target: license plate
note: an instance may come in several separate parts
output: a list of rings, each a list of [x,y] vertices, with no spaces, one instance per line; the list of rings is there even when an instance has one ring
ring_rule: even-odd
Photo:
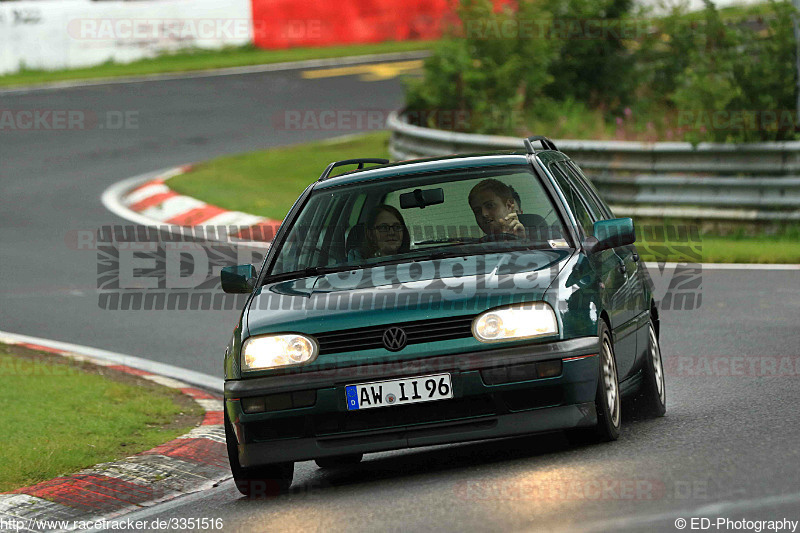
[[[453,398],[450,373],[375,382],[346,386],[346,397],[348,410],[361,410],[370,408],[394,406]]]

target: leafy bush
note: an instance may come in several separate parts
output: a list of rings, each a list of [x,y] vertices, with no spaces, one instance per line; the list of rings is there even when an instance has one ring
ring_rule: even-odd
[[[542,94],[542,88],[553,79],[547,70],[554,56],[553,42],[547,39],[539,39],[532,42],[517,37],[528,20],[546,21],[550,15],[533,2],[521,2],[518,9],[505,8],[496,12],[490,0],[463,0],[457,11],[462,25],[435,47],[433,55],[425,62],[423,80],[410,80],[407,85],[407,108],[424,125],[436,127],[448,120],[451,114],[461,118],[455,121],[452,129],[485,133],[504,133],[517,130],[521,111]],[[434,110],[439,114],[428,114]]]
[[[653,141],[657,139],[729,142],[774,141],[798,137],[796,44],[792,22],[797,13],[788,0],[775,1],[753,7],[718,10],[710,0],[702,12],[687,13],[676,7],[665,17],[635,20],[629,0],[520,0],[497,10],[491,0],[462,0],[457,12],[461,24],[440,42],[425,65],[424,78],[408,83],[407,106],[416,122],[425,126],[481,133],[523,134],[548,132],[551,136],[582,136]],[[613,29],[615,23],[621,31],[601,31],[600,36],[588,34],[588,21]],[[566,24],[577,28],[578,33],[557,31]]]
[[[795,139],[797,121],[795,43],[793,28],[794,8],[787,2],[770,2],[772,14],[766,21],[766,28],[760,32],[740,25],[723,23],[714,5],[706,0],[704,31],[696,31],[696,40],[688,55],[688,66],[676,76],[676,89],[671,98],[678,110],[678,126],[686,131],[684,139],[694,142],[706,140],[721,142],[750,142]]]
[[[560,40],[558,58],[550,64],[550,72],[553,80],[546,88],[546,94],[557,99],[569,98],[584,102],[591,107],[612,111],[619,111],[632,101],[635,84],[631,54],[624,44],[623,36],[631,33],[636,34],[641,25],[629,17],[633,0],[555,0],[549,3],[549,8],[558,26],[554,27],[554,35],[559,35],[558,28],[571,28],[575,31],[564,30],[565,38]]]

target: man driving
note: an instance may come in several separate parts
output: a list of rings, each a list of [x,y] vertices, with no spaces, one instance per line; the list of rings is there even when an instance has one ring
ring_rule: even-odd
[[[468,201],[478,225],[486,235],[510,234],[523,239],[526,235],[526,229],[518,218],[519,206],[515,196],[515,191],[509,186],[495,179],[490,178],[482,181],[475,185],[469,194]]]

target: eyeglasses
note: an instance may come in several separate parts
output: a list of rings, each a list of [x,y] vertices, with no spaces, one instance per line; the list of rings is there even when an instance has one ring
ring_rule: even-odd
[[[390,230],[394,231],[396,233],[400,233],[405,229],[404,225],[398,223],[393,225],[385,224],[381,224],[374,227],[375,230],[383,234],[388,234]]]

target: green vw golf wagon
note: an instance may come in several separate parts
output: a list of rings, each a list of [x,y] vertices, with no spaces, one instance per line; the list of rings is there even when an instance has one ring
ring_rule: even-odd
[[[578,167],[546,137],[531,137],[520,152],[466,155],[392,163],[379,159],[354,159],[333,163],[298,198],[274,238],[259,273],[250,265],[223,268],[220,281],[225,292],[250,294],[225,354],[225,428],[231,469],[238,489],[246,496],[289,489],[295,461],[314,460],[322,467],[360,462],[364,453],[561,430],[585,439],[615,440],[620,430],[622,396],[640,413],[657,417],[665,413],[665,386],[659,344],[659,322],[650,280],[637,253],[632,219],[616,218]],[[336,176],[337,168],[357,167]]]

